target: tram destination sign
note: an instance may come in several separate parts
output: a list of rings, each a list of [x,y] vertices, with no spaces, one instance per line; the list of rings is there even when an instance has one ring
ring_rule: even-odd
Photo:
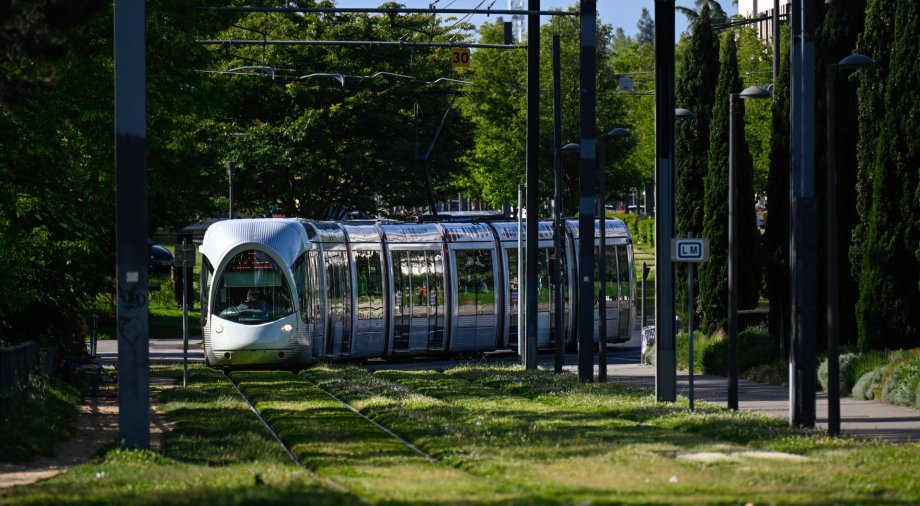
[[[709,238],[672,238],[671,243],[671,256],[672,262],[706,262],[709,258]]]

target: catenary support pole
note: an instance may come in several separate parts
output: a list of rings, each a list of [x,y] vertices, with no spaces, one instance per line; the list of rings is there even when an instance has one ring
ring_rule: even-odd
[[[540,45],[540,16],[536,14],[528,14],[527,99],[526,180],[527,188],[526,194],[528,217],[526,224],[526,294],[524,367],[529,371],[537,368],[537,356],[538,314],[537,310],[538,262],[539,189],[539,141],[540,61],[539,57]],[[540,0],[529,0],[528,4],[531,11],[539,11]]]
[[[671,402],[676,401],[676,353],[675,332],[674,267],[670,259],[670,245],[674,232],[674,193],[675,181],[674,158],[675,62],[674,28],[675,0],[655,0],[656,31],[655,36],[655,64],[656,172],[656,244],[655,314],[656,322],[656,397],[658,401]]]
[[[148,266],[148,194],[147,187],[145,5],[144,1],[114,0],[115,136],[116,202],[116,265],[119,408],[119,433],[126,446],[146,450],[150,443],[149,431]]]
[[[564,307],[562,280],[562,240],[563,232],[561,216],[563,212],[562,165],[561,92],[561,62],[560,37],[557,33],[552,39],[554,135],[554,196],[553,203],[554,270],[553,274],[555,333],[555,344],[554,367],[555,372],[559,373],[563,372],[565,340]]]
[[[596,0],[582,0],[581,5],[580,30],[580,109],[579,222],[579,255],[577,284],[578,294],[577,328],[578,340],[578,376],[581,381],[592,381],[593,371],[594,263],[595,211],[596,125]]]

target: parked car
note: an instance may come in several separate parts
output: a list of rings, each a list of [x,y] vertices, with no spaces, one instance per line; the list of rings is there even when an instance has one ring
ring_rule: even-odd
[[[169,273],[174,263],[174,257],[173,253],[162,245],[153,244],[150,246],[149,255],[148,268],[151,273]]]

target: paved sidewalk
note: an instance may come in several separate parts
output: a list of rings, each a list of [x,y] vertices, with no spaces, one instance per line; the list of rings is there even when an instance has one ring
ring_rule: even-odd
[[[897,443],[920,442],[920,411],[908,408],[872,401],[862,401],[847,397],[841,399],[841,433],[868,437],[875,437]],[[788,388],[769,385],[739,379],[739,409],[759,412],[787,420],[789,419],[789,405]],[[655,367],[646,365],[634,364],[609,367],[608,378],[612,381],[644,388],[655,389]],[[727,402],[727,378],[717,376],[696,374],[694,378],[695,399],[708,401],[725,406]],[[819,392],[816,405],[817,425],[825,430],[827,426],[827,396]],[[688,374],[680,371],[677,378],[677,393],[681,396],[689,397]]]

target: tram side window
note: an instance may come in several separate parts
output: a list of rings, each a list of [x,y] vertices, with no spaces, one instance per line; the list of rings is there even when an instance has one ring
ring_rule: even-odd
[[[460,315],[487,314],[494,314],[495,290],[492,263],[492,253],[488,250],[457,250],[456,255],[457,260],[458,290],[458,307]]]
[[[617,278],[618,274],[617,261],[617,248],[613,245],[606,245],[605,249],[606,253],[605,258],[606,283],[605,290],[605,295],[608,300],[615,299],[618,295],[618,287]],[[595,247],[595,271],[596,279],[600,279],[599,247]],[[594,293],[595,301],[598,300],[600,283],[596,282],[594,286]]]
[[[618,287],[618,295],[620,300],[632,300],[632,292],[630,280],[630,268],[627,245],[619,245],[617,248],[616,255],[618,267],[619,280]]]
[[[383,317],[383,282],[380,251],[355,251],[355,263],[357,287],[357,319],[378,319]]]

